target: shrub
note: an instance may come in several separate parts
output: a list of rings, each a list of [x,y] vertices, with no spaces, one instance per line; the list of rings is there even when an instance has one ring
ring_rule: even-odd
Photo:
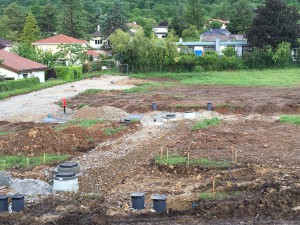
[[[218,53],[216,51],[212,50],[208,50],[203,56],[199,57],[200,62],[199,60],[200,66],[201,66],[207,71],[213,70],[217,70],[217,66],[219,59]]]
[[[251,52],[245,53],[242,58],[245,66],[251,69],[257,69],[270,68],[274,67],[273,56],[273,52],[271,48],[267,48],[263,49],[256,48]]]
[[[91,63],[84,63],[82,66],[82,73],[88,73],[92,71],[92,68]]]
[[[178,72],[187,71],[192,72],[197,64],[198,58],[195,54],[181,54],[180,56],[175,58],[175,70]]]
[[[2,82],[0,82],[0,92],[8,91],[25,88],[31,87],[36,85],[40,83],[39,78],[35,77],[30,77],[32,78],[26,78],[15,80],[8,81]]]
[[[66,80],[70,80],[77,79],[81,77],[82,77],[82,66],[58,66],[54,68],[58,79]]]
[[[93,61],[95,62],[90,62],[91,67],[91,71],[101,71],[102,69],[103,63],[100,61]]]
[[[235,56],[223,56],[219,58],[217,62],[217,70],[238,70],[243,69],[243,63],[241,59]]]

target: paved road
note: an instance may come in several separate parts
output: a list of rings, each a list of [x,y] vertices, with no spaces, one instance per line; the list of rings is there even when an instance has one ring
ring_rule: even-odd
[[[57,86],[33,92],[26,94],[13,97],[0,101],[0,121],[5,121],[18,122],[22,121],[25,122],[40,122],[44,118],[50,113],[54,116],[62,116],[62,111],[60,107],[54,103],[64,98],[69,99],[67,98],[73,97],[84,91],[88,89],[117,90],[127,89],[135,86],[132,85],[119,85],[115,83],[122,80],[129,79],[125,76],[113,76],[105,75],[98,78],[87,79]]]

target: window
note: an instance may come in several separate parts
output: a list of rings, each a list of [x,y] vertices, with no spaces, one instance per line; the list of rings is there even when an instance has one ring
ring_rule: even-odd
[[[27,78],[28,76],[28,74],[23,74],[23,78]]]

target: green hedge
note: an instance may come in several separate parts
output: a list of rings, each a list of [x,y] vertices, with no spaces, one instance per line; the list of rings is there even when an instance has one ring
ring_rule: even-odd
[[[73,80],[82,77],[82,66],[58,66],[54,68],[57,78],[57,79],[66,80]]]
[[[0,82],[0,92],[11,91],[13,90],[25,88],[34,86],[40,83],[40,81],[38,77],[33,77],[29,78],[25,78],[16,80],[12,80],[8,81]]]

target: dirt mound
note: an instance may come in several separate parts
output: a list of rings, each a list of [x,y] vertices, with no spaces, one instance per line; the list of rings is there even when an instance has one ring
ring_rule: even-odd
[[[123,120],[129,116],[129,114],[121,109],[109,106],[96,107],[92,107],[86,106],[81,108],[73,115],[72,119],[101,119],[118,121]]]

